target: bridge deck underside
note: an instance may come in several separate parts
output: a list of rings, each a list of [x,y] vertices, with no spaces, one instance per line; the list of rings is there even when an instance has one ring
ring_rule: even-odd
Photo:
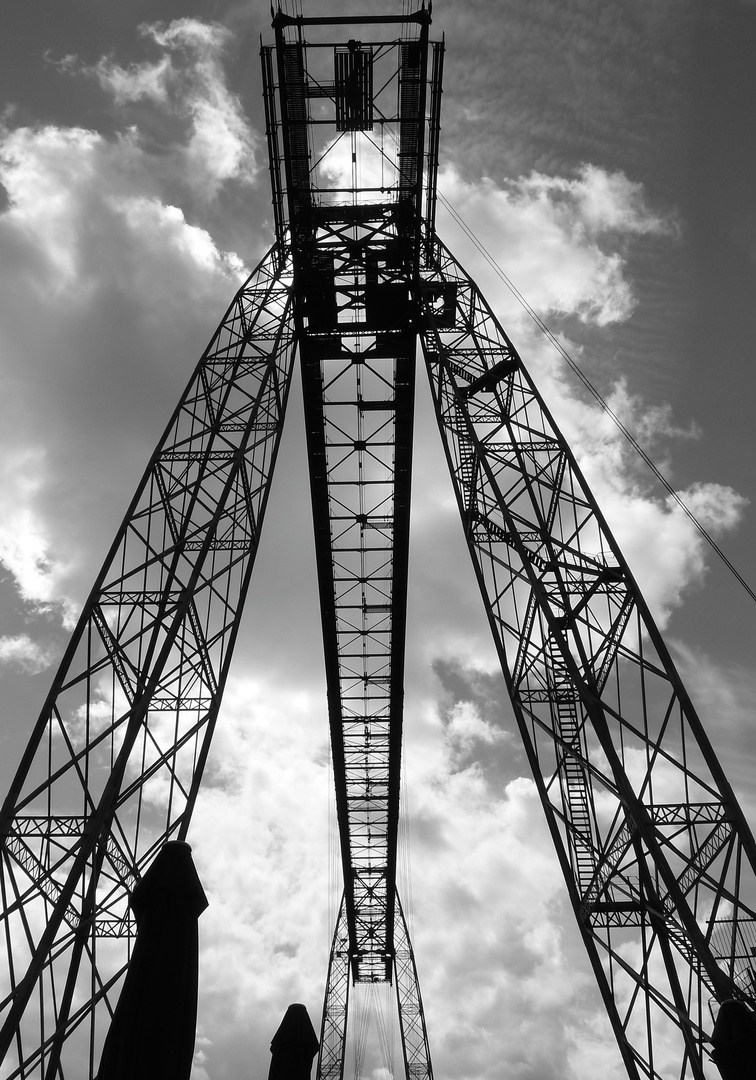
[[[401,273],[397,239],[391,217],[381,214],[376,221],[321,229],[321,274],[307,285],[300,343],[329,694],[329,705],[343,861],[349,872],[346,889],[355,977],[364,982],[390,978],[399,783],[415,337],[407,329],[408,285],[391,280]]]
[[[419,266],[421,203],[431,204],[435,169],[436,137],[439,94],[427,93],[428,69],[427,12],[405,17],[382,39],[378,20],[365,20],[380,39],[357,40],[358,28],[343,46],[319,41],[318,19],[277,20],[276,50],[263,53],[274,209],[278,230],[291,236],[295,279],[295,317],[301,362],[335,780],[352,976],[356,981],[390,981],[394,950],[394,905],[403,701],[403,683],[416,330],[411,297]],[[430,83],[440,80],[440,64],[434,49]],[[426,112],[426,100],[436,112],[435,122]],[[304,42],[304,30],[316,40]]]

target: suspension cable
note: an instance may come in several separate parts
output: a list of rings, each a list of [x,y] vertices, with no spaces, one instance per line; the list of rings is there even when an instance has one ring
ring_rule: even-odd
[[[353,1006],[355,1015],[354,1032],[354,1070],[355,1080],[362,1080],[368,1031],[370,1026],[370,1003],[364,989],[364,983],[359,987],[363,992],[353,994]]]
[[[390,1020],[388,1014],[388,992],[391,985],[387,982],[380,984],[372,984],[368,987],[372,997],[376,1027],[382,1063],[388,1075],[394,1076],[390,1034]]]
[[[487,249],[439,190],[438,198],[471,242],[544,335],[567,363],[569,367],[645,463],[658,481],[733,575],[752,600],[756,601],[756,594],[709,532],[662,473],[638,441],[568,353],[564,347],[521,293]]]
[[[437,188],[437,198],[500,279],[602,409],[606,413],[669,495],[691,522],[697,531],[729,570],[751,599],[756,602],[756,594],[706,528],[698,519],[679,494],[657,467],[649,455],[583,372],[484,245],[441,191]]]

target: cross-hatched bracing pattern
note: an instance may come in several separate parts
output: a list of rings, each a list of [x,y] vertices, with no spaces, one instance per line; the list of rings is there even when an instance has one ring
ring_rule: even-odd
[[[434,1080],[428,1038],[414,954],[404,913],[397,893],[395,897],[393,966],[391,974],[393,978],[397,1000],[404,1069],[407,1080]],[[325,997],[317,1073],[317,1080],[343,1080],[347,1026],[350,973],[350,955],[345,900],[342,899],[331,951]]]
[[[477,288],[439,241],[420,287],[424,318],[421,336],[437,414],[465,531],[522,736],[588,951],[631,1077],[703,1077],[712,1026],[709,1002],[753,994],[751,962],[745,943],[753,934],[756,901],[754,840],[650,614],[571,453],[516,352]]]
[[[399,791],[411,451],[414,392],[414,336],[405,329],[409,290],[400,265],[373,271],[379,297],[382,277],[401,278],[383,286],[393,296],[400,290],[398,312],[382,312],[381,331],[370,333],[372,319],[359,280],[371,276],[371,261],[389,261],[399,246],[393,221],[363,219],[357,224],[322,224],[318,249],[328,255],[312,286],[317,294],[349,289],[354,322],[303,327],[300,342],[308,442],[334,762],[340,781],[337,791],[343,857],[350,868],[347,898],[356,978],[366,981],[386,980],[389,969]],[[304,305],[311,303],[309,281]]]
[[[275,210],[281,229],[288,213],[295,281],[294,313],[300,350],[333,755],[351,962],[356,981],[383,982],[391,978],[401,738],[416,333],[412,322],[411,289],[418,272],[424,165],[434,168],[424,149],[439,125],[427,112],[428,100],[438,109],[439,93],[428,93],[428,13],[398,18],[403,37],[323,45],[303,38],[327,19],[275,17],[276,49],[262,49]],[[373,34],[376,20],[362,20]]]
[[[151,461],[80,618],[2,812],[0,950],[3,975],[0,1046],[6,1055],[4,1076],[58,1077],[64,1043],[66,1065],[73,1075],[92,1076],[130,953],[134,930],[128,906],[129,892],[165,840],[185,837],[209,747],[256,550],[283,422],[292,366],[294,340],[286,250],[277,245],[242,286],[198,366]]]
[[[433,1080],[430,1050],[415,958],[404,913],[397,893],[395,900],[396,906],[394,949],[394,972],[406,1080]]]
[[[413,951],[395,888],[416,340],[419,332],[439,424],[465,531],[517,721],[584,942],[631,1080],[704,1080],[712,1031],[711,1005],[733,996],[753,1005],[756,938],[756,852],[753,839],[640,593],[568,446],[508,338],[469,277],[435,236],[434,219],[443,47],[428,41],[429,12],[423,7],[403,16],[338,16],[348,40],[332,42],[328,18],[275,16],[276,45],[261,50],[276,244],[234,299],[167,427],[89,597],[0,816],[0,1052],[7,1077],[92,1076],[134,941],[128,894],[167,839],[185,839],[216,720],[256,551],[284,416],[295,342],[300,354],[344,890],[331,952],[322,1028],[318,1080],[343,1080],[350,982],[395,982],[406,1080],[432,1080],[431,1060]]]
[[[318,1080],[343,1080],[348,1014],[349,990],[351,979],[351,965],[345,897],[342,896],[333,939],[326,982],[317,1070]]]

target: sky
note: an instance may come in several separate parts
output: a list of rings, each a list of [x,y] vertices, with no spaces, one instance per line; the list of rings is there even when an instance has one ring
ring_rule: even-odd
[[[0,67],[0,784],[8,783],[72,625],[164,424],[233,293],[273,240],[259,72],[259,36],[271,41],[269,4],[258,0],[71,0],[67,5],[8,0]],[[756,4],[742,0],[624,0],[435,0],[432,35],[446,34],[440,190],[614,408],[754,588],[756,516],[752,415],[756,329]],[[464,544],[422,373],[418,392],[408,622],[401,888],[415,948],[435,1070],[443,1080],[616,1080],[622,1075],[517,738]],[[209,772],[189,837],[210,904],[203,918],[199,1026],[193,1080],[266,1080],[271,1038],[289,1002],[304,1001],[317,1029],[339,892],[322,655],[299,385],[296,378],[273,493]],[[748,817],[756,823],[754,604],[665,496],[441,205],[437,229],[491,301],[562,425],[661,625]],[[375,1047],[363,1066],[366,1080],[390,1080]],[[306,11],[335,11],[323,0],[303,0]]]

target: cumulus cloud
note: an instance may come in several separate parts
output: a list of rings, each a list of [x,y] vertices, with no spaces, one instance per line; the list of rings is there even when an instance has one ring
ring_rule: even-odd
[[[599,996],[592,986],[564,898],[561,874],[553,852],[533,781],[520,776],[504,781],[473,762],[459,770],[453,727],[448,727],[443,740],[408,759],[408,783],[412,805],[412,860],[415,948],[436,1058],[444,1061],[446,1075],[492,1078],[500,1075],[543,1079],[578,1076],[583,1031],[593,1023],[601,1025]],[[603,1045],[604,1076],[613,1076],[612,1053]]]
[[[10,448],[3,456],[0,472],[0,563],[12,575],[22,600],[42,611],[55,604],[60,611],[65,625],[72,626],[74,607],[63,586],[68,567],[56,551],[51,528],[43,509],[43,499],[49,473],[43,450],[38,449]],[[0,660],[20,662],[37,671],[46,666],[45,653],[24,635],[17,638],[0,638]]]
[[[448,717],[447,728],[447,738],[450,742],[456,754],[467,755],[476,744],[485,754],[485,748],[505,738],[505,733],[495,728],[483,718],[473,704],[469,702],[458,702],[453,707]]]
[[[1,132],[0,180],[6,188],[10,205],[0,220],[0,241],[16,259],[15,287],[26,286],[48,303],[66,293],[66,302],[89,308],[110,283],[124,291],[144,285],[143,300],[157,308],[165,292],[165,275],[157,273],[150,279],[151,262],[162,259],[168,271],[171,260],[194,270],[198,286],[207,288],[202,278],[221,274],[230,283],[238,281],[243,267],[235,254],[218,251],[206,231],[186,221],[180,208],[162,203],[144,154],[133,131],[111,141],[98,133],[78,128],[64,129],[48,126],[40,128],[18,128]],[[155,290],[155,282],[162,282],[164,288]]]
[[[133,132],[110,140],[93,130],[21,127],[2,132],[0,176],[10,202],[0,219],[0,253],[3,265],[14,269],[3,276],[0,305],[5,393],[2,404],[4,452],[0,501],[5,510],[0,535],[0,558],[16,579],[22,596],[39,603],[59,600],[70,608],[72,597],[64,580],[77,560],[67,541],[76,527],[74,516],[98,470],[82,433],[101,430],[115,452],[119,438],[134,439],[134,456],[144,464],[147,456],[138,441],[139,424],[149,418],[157,386],[167,381],[174,400],[213,324],[246,273],[236,254],[219,249],[205,229],[188,222],[179,208],[162,202]],[[185,367],[176,383],[177,361]],[[163,416],[174,402],[164,399]]]
[[[207,775],[192,827],[191,840],[202,879],[211,904],[200,925],[203,945],[200,1020],[202,1026],[204,1066],[213,1080],[224,1080],[243,1072],[253,1046],[267,1048],[288,1004],[304,1001],[317,1028],[337,896],[328,896],[330,781],[326,745],[325,699],[306,688],[286,690],[267,679],[239,676],[230,680]],[[270,1059],[258,1061],[259,1076],[266,1076]]]
[[[242,110],[239,98],[228,89],[221,59],[231,34],[225,27],[184,17],[167,24],[144,24],[141,33],[163,53],[158,59],[123,67],[111,58],[103,58],[96,64],[83,70],[94,75],[119,106],[149,100],[167,120],[179,121],[179,131],[171,138],[166,129],[160,150],[162,157],[168,156],[173,167],[181,172],[196,192],[210,198],[216,195],[224,182],[234,179],[250,184],[257,174],[256,154],[257,140]]]
[[[185,19],[141,28],[159,59],[124,68],[108,57],[86,70],[74,56],[58,62],[66,79],[87,70],[113,98],[121,122],[113,135],[77,126],[14,125],[11,111],[0,125],[0,183],[7,200],[0,213],[0,333],[4,394],[0,406],[2,451],[0,559],[11,574],[23,599],[37,605],[58,603],[67,623],[90,585],[92,560],[100,560],[148,454],[143,444],[153,445],[216,321],[247,272],[240,257],[219,245],[196,212],[192,221],[173,199],[190,190],[206,201],[231,181],[249,183],[254,177],[254,136],[225,80],[222,60],[229,33],[217,25]],[[93,507],[113,505],[113,518],[101,523]],[[142,102],[152,113],[127,116],[128,106]],[[92,519],[82,538],[78,521]]]
[[[30,674],[36,674],[48,667],[52,659],[52,652],[30,638],[28,634],[22,634],[15,636],[0,636],[0,665],[13,665]]]
[[[596,993],[564,900],[562,881],[532,780],[517,775],[505,782],[473,761],[460,762],[460,739],[489,746],[504,739],[471,703],[458,702],[446,719],[432,698],[421,701],[411,693],[413,728],[433,727],[438,737],[419,754],[409,747],[405,777],[410,807],[411,879],[404,846],[400,855],[400,891],[413,939],[436,1066],[447,1076],[493,1078],[502,1075],[568,1080],[579,1077],[588,1042],[606,1077],[619,1077]],[[268,1043],[290,1001],[304,1001],[318,1029],[328,948],[340,891],[339,874],[330,880],[324,868],[338,858],[332,808],[332,780],[326,759],[324,699],[304,689],[286,690],[270,679],[237,676],[229,684],[207,780],[197,805],[190,840],[210,906],[202,918],[201,1039],[195,1075],[230,1080]],[[363,1059],[363,1076],[379,1076],[389,1064],[384,1060],[374,1018]],[[396,1023],[393,991],[361,1004],[366,1014],[379,1008],[389,1029]],[[249,1075],[264,1080],[269,1061],[263,1052]],[[394,1076],[400,1069],[400,1042],[394,1037]]]
[[[675,218],[658,214],[647,206],[643,185],[630,179],[620,171],[611,173],[590,163],[585,163],[574,178],[546,176],[534,172],[518,182],[521,199],[545,199],[565,208],[575,230],[584,229],[588,235],[599,236],[611,232],[620,234],[639,235],[652,233],[673,235],[678,231]]]
[[[615,248],[620,237],[648,234],[673,234],[674,220],[657,215],[646,206],[642,185],[631,181],[621,173],[611,173],[587,163],[573,179],[534,173],[498,185],[486,177],[477,183],[464,180],[452,166],[442,170],[439,176],[439,191],[476,234],[483,237],[494,258],[507,253],[499,262],[516,274],[516,286],[541,315],[572,313],[585,322],[602,326],[627,319],[636,305],[631,286],[625,275],[625,261]],[[450,223],[442,205],[439,212],[439,231]]]
[[[611,417],[596,404],[589,404],[565,391],[564,376],[553,370],[541,380],[547,401],[555,403],[555,412],[592,491],[619,544],[661,629],[666,626],[674,609],[680,606],[687,590],[702,585],[711,551],[704,537],[676,500],[656,483],[648,469],[618,429]],[[624,379],[617,381],[607,403],[665,473],[674,477],[673,452],[678,442],[701,437],[696,424],[683,429],[675,423],[668,406],[648,407],[638,395],[628,395]],[[727,485],[712,482],[681,489],[677,494],[705,530],[720,536],[738,526],[749,501]]]
[[[452,169],[441,172],[440,190],[476,235],[484,237],[487,250],[538,314],[549,321],[568,313],[578,316],[588,333],[630,319],[636,303],[622,250],[646,236],[675,242],[680,232],[675,217],[648,207],[643,187],[625,176],[588,164],[570,179],[534,173],[498,185],[488,178],[472,184]],[[664,626],[689,587],[700,584],[705,574],[707,547],[700,533],[664,490],[654,490],[652,478],[611,417],[574,382],[557,350],[543,337],[493,267],[483,264],[477,281],[514,342],[575,455],[660,624]],[[650,405],[629,389],[628,377],[622,374],[606,392],[607,404],[664,470],[675,476],[670,462],[675,443],[701,437],[697,424],[679,425],[666,404]],[[711,483],[681,493],[704,525],[724,532],[737,526],[747,502],[727,485]],[[443,237],[455,228],[450,212],[439,207],[439,231]],[[580,359],[584,346],[560,335],[565,351]],[[477,257],[468,240],[461,237],[461,262]],[[447,497],[450,515],[457,514]]]

